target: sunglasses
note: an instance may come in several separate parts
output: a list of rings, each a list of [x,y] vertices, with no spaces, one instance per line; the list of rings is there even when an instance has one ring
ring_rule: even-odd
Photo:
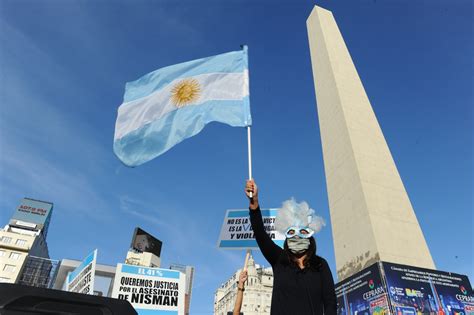
[[[289,227],[286,232],[285,234],[286,238],[292,238],[296,236],[300,237],[301,238],[309,238],[313,236],[314,232],[313,230],[307,227]]]

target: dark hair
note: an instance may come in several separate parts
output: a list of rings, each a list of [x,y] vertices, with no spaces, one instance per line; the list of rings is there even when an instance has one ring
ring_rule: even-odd
[[[306,258],[305,258],[303,263],[306,269],[308,267],[314,270],[319,271],[322,265],[322,261],[320,256],[316,255],[316,250],[317,248],[315,239],[313,237],[309,237],[310,243],[308,250],[303,254],[306,254]],[[286,265],[290,265],[291,264],[296,265],[295,261],[298,256],[294,254],[290,251],[288,247],[287,240],[285,240],[284,245],[284,251],[286,255],[282,255],[282,263]]]

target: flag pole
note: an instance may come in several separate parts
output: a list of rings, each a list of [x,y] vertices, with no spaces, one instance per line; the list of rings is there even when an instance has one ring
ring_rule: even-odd
[[[252,178],[252,171],[251,150],[251,128],[250,123],[248,126],[247,124],[248,145],[248,179],[251,180]],[[248,69],[248,46],[241,43],[240,47],[242,48],[244,55],[244,62],[247,69]],[[246,91],[249,95],[249,77],[248,72],[247,70],[246,82],[247,83],[243,85],[244,91],[244,95]],[[250,191],[249,196],[251,198],[253,197],[253,193],[251,192]]]
[[[249,176],[249,180],[253,179],[252,178],[252,168],[251,149],[251,127],[249,126],[247,126],[248,142],[248,165],[249,169],[248,170]],[[249,195],[251,199],[253,197],[253,193],[251,191]]]

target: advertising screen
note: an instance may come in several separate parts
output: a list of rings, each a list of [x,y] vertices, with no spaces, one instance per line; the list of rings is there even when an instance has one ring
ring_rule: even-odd
[[[474,298],[471,285],[467,276],[458,274],[384,262],[382,263],[387,285],[387,288],[393,310],[396,315],[415,315],[426,314],[449,315],[474,315]]]
[[[336,284],[336,292],[338,305],[337,310],[337,315],[371,315],[369,314],[383,315],[387,314],[389,309],[388,304],[386,290],[381,278],[378,262],[372,265],[348,278]]]
[[[132,240],[131,247],[132,248],[140,252],[148,252],[160,257],[161,252],[162,242],[154,237],[150,234],[140,228],[136,227],[134,233]]]

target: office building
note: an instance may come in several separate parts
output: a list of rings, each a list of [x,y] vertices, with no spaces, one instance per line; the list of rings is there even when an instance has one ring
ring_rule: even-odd
[[[192,293],[192,289],[194,274],[194,267],[175,263],[174,263],[170,265],[170,269],[179,271],[185,274],[186,276],[185,300],[185,315],[189,315],[190,306]]]
[[[44,288],[52,288],[58,269],[59,265],[59,261],[40,257],[33,256],[29,255],[26,259],[23,269],[21,273],[17,282],[18,284]]]
[[[34,258],[27,259],[32,256],[40,258],[48,259],[49,255],[46,237],[52,213],[53,207],[53,203],[27,198],[23,198],[9,222],[0,232],[0,282],[16,283],[20,281],[25,266],[28,262],[28,272],[31,272],[32,266],[35,266]],[[41,287],[50,280],[43,278],[44,279],[36,284]],[[28,283],[35,286],[35,283],[30,277]],[[45,270],[43,270],[41,274],[45,275]],[[33,278],[39,280],[39,276]]]

